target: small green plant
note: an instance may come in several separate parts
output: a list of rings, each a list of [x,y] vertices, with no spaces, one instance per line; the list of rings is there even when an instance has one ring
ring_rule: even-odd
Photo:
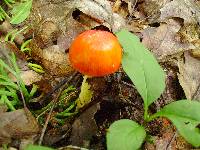
[[[32,0],[22,0],[19,2],[14,1],[16,0],[4,0],[5,4],[10,8],[12,8],[11,11],[11,18],[10,16],[0,5],[0,21],[3,21],[6,17],[10,22],[12,24],[18,24],[22,22],[29,16],[32,6]]]
[[[11,31],[7,33],[6,37],[5,37],[4,41],[8,42],[8,41],[10,42],[14,42],[15,37],[26,29],[28,28],[26,27],[18,31],[17,29]],[[22,44],[24,48],[26,47],[29,42],[27,43],[23,42],[25,43]],[[23,50],[22,47],[21,50]],[[29,40],[28,39],[28,41],[29,41]],[[26,45],[23,45],[24,44]]]
[[[124,50],[123,58],[122,63],[123,68],[134,84],[136,88],[140,94],[143,100],[144,104],[144,119],[147,123],[158,117],[165,117],[169,119],[176,127],[181,136],[182,136],[190,143],[195,147],[200,147],[200,129],[197,127],[200,123],[200,103],[196,101],[186,100],[179,100],[171,103],[167,105],[155,114],[151,115],[148,112],[148,108],[153,102],[158,99],[164,90],[165,86],[165,74],[163,70],[149,50],[140,43],[139,38],[126,30],[122,30],[116,34]],[[108,150],[135,150],[140,148],[145,139],[146,135],[145,128],[134,121],[126,119],[122,119],[115,122],[109,127],[107,134],[107,146]]]
[[[18,66],[17,65],[16,58],[13,52],[11,55],[12,56],[6,56],[8,60],[9,64],[4,61],[1,58],[0,61],[0,104],[6,104],[7,106],[10,110],[14,110],[16,109],[15,106],[19,106],[23,103],[20,100],[19,96],[20,94],[21,93],[25,100],[25,101],[29,101],[33,96],[37,90],[37,86],[35,85],[33,85],[32,90],[29,92],[26,87],[23,81],[20,76],[20,70]],[[10,75],[11,75],[16,78],[16,82],[12,81],[10,77]]]
[[[27,46],[32,40],[33,39],[28,39],[30,40],[27,40],[23,43],[22,44],[20,50],[23,52],[25,52],[29,54],[30,56],[31,54],[31,49],[28,47]]]
[[[28,63],[28,67],[38,73],[45,73],[44,69],[42,68],[43,67],[39,65],[34,63]]]
[[[12,3],[13,5],[15,2],[15,0],[4,0],[5,3],[10,7],[12,7]]]
[[[57,102],[56,103],[54,107],[55,109],[58,108],[62,111],[60,113],[59,111],[56,115],[55,113],[54,119],[58,121],[58,123],[64,125],[66,119],[69,117],[76,115],[78,113],[75,108],[76,108],[76,103],[73,101],[75,100],[77,96],[76,95],[77,89],[75,87],[71,86],[68,87],[62,91]],[[37,117],[37,121],[38,119],[42,125],[43,124],[43,120],[42,116],[51,109],[51,108],[54,104],[54,102],[52,100],[49,104],[41,109],[34,112]]]

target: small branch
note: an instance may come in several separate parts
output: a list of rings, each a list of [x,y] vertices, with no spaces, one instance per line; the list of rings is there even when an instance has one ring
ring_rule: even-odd
[[[170,146],[175,139],[177,135],[177,130],[173,135],[166,147],[166,150],[172,149],[170,147]]]

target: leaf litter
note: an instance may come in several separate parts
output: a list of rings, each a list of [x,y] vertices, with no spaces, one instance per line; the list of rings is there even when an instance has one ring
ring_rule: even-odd
[[[155,108],[151,108],[150,111],[158,110],[166,104],[179,98],[183,98],[179,84],[182,86],[185,95],[187,99],[191,99],[200,100],[199,63],[200,54],[199,53],[200,48],[199,39],[200,31],[199,27],[200,19],[200,2],[193,0],[112,0],[106,0],[100,1],[96,0],[64,1],[47,0],[47,1],[38,0],[33,2],[33,8],[29,17],[24,24],[31,25],[30,30],[22,34],[22,38],[19,43],[25,39],[32,37],[33,39],[29,45],[32,50],[31,60],[41,65],[45,69],[45,74],[39,74],[27,68],[23,70],[21,76],[27,86],[37,83],[41,80],[41,89],[38,93],[43,92],[42,88],[42,83],[48,82],[49,87],[45,90],[53,89],[64,77],[70,77],[74,71],[70,65],[67,52],[70,44],[76,36],[84,30],[96,28],[117,32],[122,28],[127,28],[137,34],[141,40],[153,53],[165,68],[167,81],[167,86],[159,101],[154,104]],[[62,118],[56,118],[56,113],[65,110],[70,110],[66,113],[73,113],[75,109],[69,105],[70,100],[66,100],[64,106],[55,109],[49,124],[44,142],[48,145],[53,145],[56,147],[64,146],[72,144],[77,146],[89,148],[93,147],[97,149],[105,149],[105,136],[106,130],[113,121],[122,118],[131,118],[142,122],[141,116],[143,115],[141,111],[142,107],[141,100],[136,91],[132,86],[126,75],[120,70],[119,72],[110,77],[106,77],[102,79],[89,81],[86,89],[90,94],[84,97],[88,100],[83,100],[83,106],[80,105],[81,111],[80,116],[71,116],[62,123]],[[38,124],[32,115],[29,118],[24,109],[20,109],[12,112],[6,112],[1,106],[0,113],[2,123],[0,120],[0,139],[6,143],[10,143],[12,137],[21,139],[27,136],[35,135],[39,132]],[[152,127],[149,128],[153,135],[160,135],[153,147],[159,149],[168,147],[173,149],[177,146],[174,141],[170,142],[174,134],[176,143],[182,144],[184,140],[179,139],[171,125],[167,127],[169,133],[164,132],[166,128],[163,124],[158,127],[159,121],[152,122]],[[19,124],[19,129],[17,133],[22,136],[17,137],[14,129],[9,131],[5,130],[5,117],[8,117],[8,125],[14,123]],[[71,84],[79,91],[81,79],[79,75]],[[39,98],[33,108],[41,108],[50,101],[42,101],[38,103]],[[0,31],[3,31],[4,37],[7,32],[0,24]],[[43,123],[47,114],[42,117],[37,122]],[[61,125],[63,129],[51,130]],[[15,115],[20,115],[17,119],[12,119]],[[51,139],[51,135],[55,135],[52,141],[47,139]],[[27,65],[25,61],[21,68]],[[93,98],[91,98],[91,89],[93,92]],[[52,97],[56,96],[55,90]],[[78,95],[72,98],[76,100]],[[24,123],[24,127],[19,123]],[[51,132],[57,133],[59,134],[51,134]],[[19,51],[19,49],[11,48]],[[25,130],[21,130],[22,126]],[[27,128],[30,124],[30,128]]]

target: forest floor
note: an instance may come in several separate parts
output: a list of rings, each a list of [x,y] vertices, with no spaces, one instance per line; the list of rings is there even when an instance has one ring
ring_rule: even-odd
[[[85,30],[94,29],[104,30],[115,33],[122,29],[126,29],[139,37],[142,44],[144,44],[153,54],[166,73],[166,87],[159,99],[150,106],[149,111],[152,114],[158,111],[166,105],[178,100],[185,99],[193,99],[200,102],[200,1],[196,0],[73,0],[33,0],[32,8],[29,16],[25,21],[17,25],[10,24],[8,20],[2,21],[0,25],[0,58],[7,64],[12,66],[13,62],[10,57],[11,52],[15,53],[19,68],[20,77],[23,81],[30,99],[26,100],[26,95],[22,96],[24,91],[17,89],[13,91],[20,102],[15,105],[15,109],[9,108],[8,103],[0,105],[0,144],[17,149],[24,149],[29,143],[40,144],[48,147],[64,149],[79,149],[84,148],[88,149],[101,150],[106,149],[106,136],[107,130],[114,121],[121,119],[131,119],[141,124],[145,123],[143,116],[143,101],[135,86],[121,67],[116,73],[103,77],[88,78],[88,83],[92,92],[92,98],[81,106],[78,111],[74,103],[79,96],[83,78],[81,74],[75,72],[70,63],[68,53],[69,48],[71,43],[76,36]],[[169,120],[163,118],[159,118],[145,125],[148,135],[141,149],[152,150],[185,150],[196,149],[181,137],[176,129]],[[18,30],[25,29],[17,34],[13,41],[5,41],[6,35],[14,30]],[[21,81],[6,69],[5,73],[12,83],[19,85]],[[27,51],[23,52],[20,50],[22,44],[31,38],[31,41],[26,45]],[[5,93],[1,93],[1,90],[8,88],[0,82],[0,94],[2,101]],[[37,88],[32,96],[30,93],[31,89]],[[8,102],[13,95],[11,94],[7,98]],[[1,69],[0,79],[3,73]]]

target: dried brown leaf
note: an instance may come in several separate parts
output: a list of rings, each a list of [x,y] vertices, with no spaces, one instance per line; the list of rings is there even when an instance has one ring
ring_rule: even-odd
[[[184,91],[187,98],[188,99],[192,100],[192,99],[200,101],[200,61],[197,59],[193,57],[187,52],[184,55],[184,60],[179,60],[178,65],[179,69],[179,73],[178,75],[179,81],[181,85],[182,86]]]
[[[88,147],[92,138],[92,137],[96,135],[98,130],[94,117],[95,113],[99,110],[100,107],[98,103],[89,108],[80,115],[74,122],[72,126],[72,132],[70,140],[72,145],[80,146],[84,147]]]
[[[102,1],[96,0],[77,0],[75,3],[74,8],[78,9],[85,14],[93,19],[93,21],[99,24],[92,23],[95,25],[89,27],[89,28],[93,28],[96,26],[100,25],[104,25],[110,29],[112,29],[113,32],[115,32],[119,30],[123,27],[125,26],[125,21],[122,17],[117,14],[112,12],[112,8],[110,4],[107,0],[100,0]]]
[[[30,136],[35,135],[39,132],[39,127],[36,120],[35,119],[29,111],[24,109],[20,109],[15,111],[9,112],[5,112],[0,114],[0,145],[4,143],[8,143],[11,141],[11,137],[13,139],[19,139],[26,138]]]
[[[199,22],[200,24],[200,7],[196,4],[194,0],[174,0],[168,3],[162,8],[159,10],[161,11],[160,20],[163,20],[168,19],[174,17],[178,17],[184,19],[184,23],[186,24],[195,23]]]
[[[171,19],[169,19],[166,24],[162,24],[158,27],[150,27],[145,29],[143,33],[143,38],[142,43],[146,45],[158,58],[158,59],[162,59],[165,58],[170,55],[174,55],[178,53],[183,52],[186,50],[192,49],[196,48],[191,44],[189,43],[185,43],[181,42],[180,38],[178,37],[177,32],[180,30],[181,26],[179,22],[175,20]]]
[[[110,3],[106,0],[100,0],[102,1],[96,0],[76,0],[75,6],[74,7],[78,9],[84,13],[92,17],[97,19],[102,22],[106,22],[110,25],[112,25],[114,20],[113,19],[112,7],[111,7]]]

